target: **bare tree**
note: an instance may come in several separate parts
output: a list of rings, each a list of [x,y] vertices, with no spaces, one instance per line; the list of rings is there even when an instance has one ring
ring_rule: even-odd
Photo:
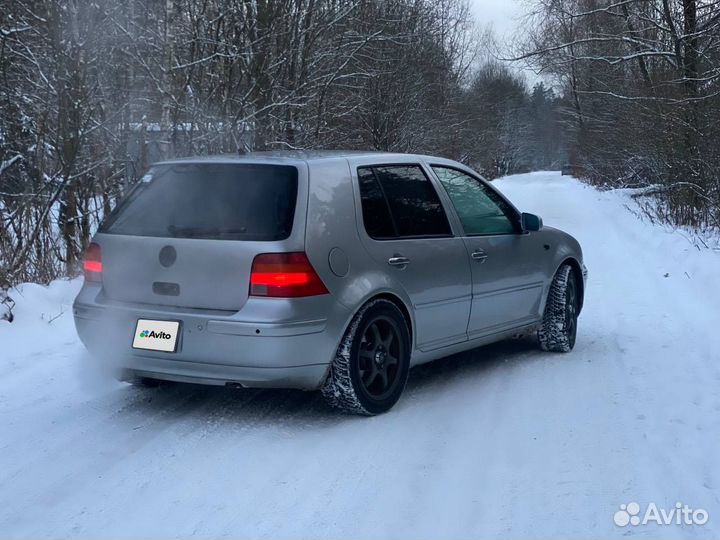
[[[720,49],[720,3],[716,0],[530,0],[526,32],[516,46],[515,60],[522,60],[556,80],[564,92],[569,120],[566,124],[573,141],[572,158],[592,181],[614,184],[658,184],[663,187],[655,189],[657,214],[668,222],[699,228],[720,227]]]
[[[84,249],[97,225],[153,160],[177,156],[281,148],[367,148],[438,153],[476,164],[493,177],[544,163],[518,137],[534,138],[531,100],[523,82],[498,67],[473,72],[479,39],[465,0],[130,0],[121,3],[110,0],[5,0],[0,11],[0,250],[0,288],[22,281],[46,282],[59,276],[77,274]]]

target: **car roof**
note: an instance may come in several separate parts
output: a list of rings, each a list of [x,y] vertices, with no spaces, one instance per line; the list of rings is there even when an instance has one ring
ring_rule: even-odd
[[[332,159],[341,159],[370,157],[387,162],[411,159],[438,160],[443,159],[438,157],[416,154],[396,153],[377,151],[355,150],[280,150],[276,151],[263,151],[240,154],[228,154],[191,157],[167,160],[156,163],[157,164],[214,162],[219,163],[266,162],[307,162]]]

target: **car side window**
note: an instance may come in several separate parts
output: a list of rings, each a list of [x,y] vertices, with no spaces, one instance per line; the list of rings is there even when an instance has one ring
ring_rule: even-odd
[[[506,234],[518,232],[512,217],[514,213],[512,209],[503,199],[477,179],[456,169],[440,166],[432,166],[433,170],[447,192],[458,215],[466,235],[485,235]]]
[[[400,238],[451,236],[450,225],[438,195],[430,180],[418,165],[389,165],[385,166],[363,167],[358,169],[358,176],[360,180],[361,198],[363,202],[363,216],[368,234],[374,238],[383,238],[372,233],[377,226],[378,215],[384,215],[384,212],[377,203],[377,214],[371,210],[373,202],[378,199],[373,186],[369,179],[369,173],[373,174],[376,180],[375,186],[379,188],[389,211],[395,235]],[[383,222],[385,217],[380,218]]]
[[[390,212],[390,209],[373,170],[369,168],[361,168],[357,170],[361,197],[361,202],[363,218],[363,222],[367,233],[371,238],[378,239],[389,239],[397,236]]]

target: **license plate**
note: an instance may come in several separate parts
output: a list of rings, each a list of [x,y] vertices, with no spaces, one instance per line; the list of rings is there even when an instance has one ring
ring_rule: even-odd
[[[179,321],[163,321],[139,319],[137,323],[133,341],[133,348],[166,352],[175,352],[176,348],[180,325]]]

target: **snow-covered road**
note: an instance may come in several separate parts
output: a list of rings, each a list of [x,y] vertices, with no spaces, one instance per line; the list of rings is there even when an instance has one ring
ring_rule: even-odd
[[[697,249],[682,236],[641,222],[626,209],[627,194],[597,191],[558,173],[536,173],[503,179],[496,183],[522,210],[539,213],[546,223],[574,234],[583,245],[590,278],[576,349],[566,356],[541,353],[528,341],[507,342],[445,359],[413,370],[405,395],[390,413],[374,418],[345,417],[326,408],[318,394],[288,391],[263,391],[171,385],[152,390],[107,381],[98,374],[75,336],[69,306],[78,282],[55,282],[49,289],[26,284],[17,298],[16,323],[0,323],[0,537],[326,537],[330,538],[423,537],[719,537],[720,525],[720,253]],[[613,516],[620,506],[634,501],[644,510],[652,502],[669,512],[678,501],[710,514],[706,525],[614,525]]]

